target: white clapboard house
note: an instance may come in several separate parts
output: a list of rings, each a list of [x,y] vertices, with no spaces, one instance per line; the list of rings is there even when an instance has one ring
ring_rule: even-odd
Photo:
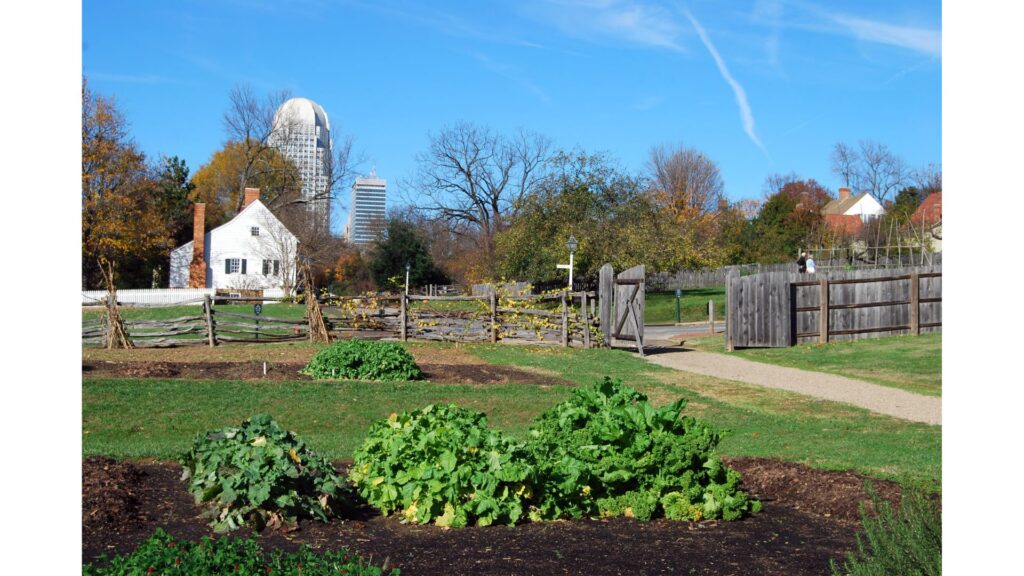
[[[298,240],[259,199],[259,188],[246,188],[242,210],[228,222],[205,233],[205,204],[195,204],[193,241],[172,250],[170,258],[170,288],[210,288],[226,290],[254,290],[279,289],[294,286],[296,274],[296,259]]]

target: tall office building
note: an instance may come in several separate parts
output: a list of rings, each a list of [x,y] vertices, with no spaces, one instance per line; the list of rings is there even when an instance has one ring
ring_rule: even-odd
[[[374,168],[368,178],[356,178],[352,188],[351,206],[346,234],[348,241],[356,245],[365,245],[375,240],[379,231],[383,228],[386,209],[386,180],[378,178]]]
[[[283,103],[275,113],[274,128],[268,143],[292,160],[298,168],[302,179],[302,197],[308,202],[307,206],[315,215],[317,221],[327,230],[330,222],[330,175],[328,171],[328,164],[332,158],[333,144],[330,135],[330,124],[324,109],[318,104],[306,98],[292,98]]]

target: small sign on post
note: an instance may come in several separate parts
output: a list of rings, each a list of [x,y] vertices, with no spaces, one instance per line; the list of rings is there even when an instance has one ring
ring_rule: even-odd
[[[253,311],[256,316],[255,325],[255,336],[256,340],[259,340],[259,317],[262,312],[262,303],[256,303],[253,307]]]

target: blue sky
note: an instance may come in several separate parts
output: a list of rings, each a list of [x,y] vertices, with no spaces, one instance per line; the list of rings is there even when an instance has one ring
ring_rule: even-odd
[[[941,10],[938,1],[837,1],[653,2],[598,0],[431,2],[312,0],[281,2],[250,0],[151,2],[86,0],[82,5],[82,68],[94,91],[115,96],[131,124],[134,138],[148,155],[179,155],[194,172],[226,141],[221,121],[232,85],[249,82],[260,94],[284,88],[323,105],[336,132],[348,133],[395,193],[415,169],[415,155],[427,148],[428,133],[464,119],[507,133],[521,127],[549,136],[557,147],[609,152],[628,171],[641,171],[653,144],[682,144],[700,149],[719,164],[730,199],[761,198],[765,177],[778,172],[813,178],[834,190],[841,183],[830,171],[829,155],[835,143],[868,139],[886,144],[912,166],[942,163],[942,97]]]

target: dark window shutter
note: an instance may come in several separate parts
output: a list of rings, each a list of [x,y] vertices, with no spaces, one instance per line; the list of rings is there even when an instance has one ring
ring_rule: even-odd
[[[242,258],[241,263],[241,274],[246,274],[246,268],[247,260]]]
[[[279,275],[279,262],[278,260],[274,260],[273,270],[274,270],[273,274],[276,276]]]
[[[230,265],[231,259],[225,259],[225,272],[226,274],[230,273]]]

